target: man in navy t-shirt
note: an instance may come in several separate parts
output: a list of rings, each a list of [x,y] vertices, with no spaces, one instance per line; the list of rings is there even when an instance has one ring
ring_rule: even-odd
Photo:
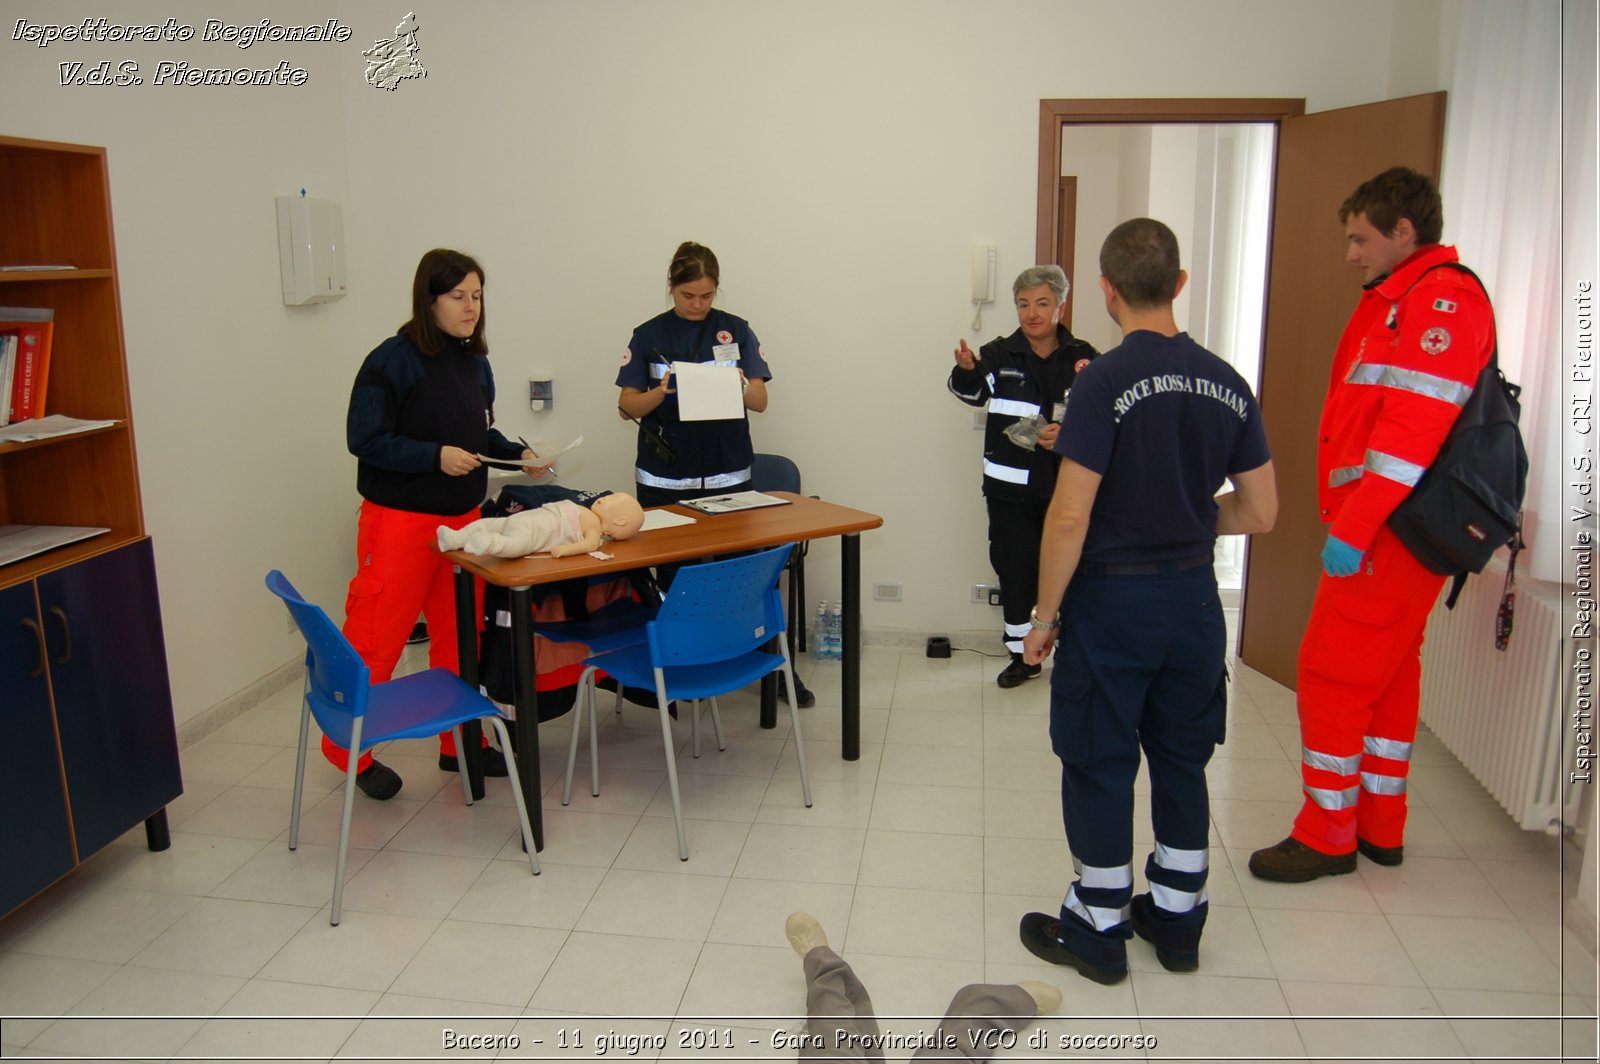
[[[1226,703],[1224,622],[1211,561],[1216,535],[1266,532],[1277,517],[1275,481],[1258,405],[1248,385],[1232,368],[1177,329],[1171,304],[1187,281],[1170,228],[1142,217],[1114,228],[1100,251],[1101,285],[1108,311],[1123,331],[1123,341],[1077,375],[1054,449],[1063,457],[1045,526],[1037,598],[1024,650],[1026,662],[1041,662],[1061,637],[1051,684],[1051,741],[1063,765],[1063,815],[1079,876],[1068,889],[1058,916],[1031,912],[1021,920],[1020,937],[1031,953],[1102,983],[1120,982],[1127,974],[1126,941],[1134,932],[1153,943],[1162,966],[1171,971],[1195,970],[1205,917],[1209,814],[1205,770],[1215,745],[1223,740]],[[1155,846],[1145,865],[1150,893],[1133,896],[1132,790],[1142,751],[1149,761]],[[1216,496],[1226,480],[1235,490]]]

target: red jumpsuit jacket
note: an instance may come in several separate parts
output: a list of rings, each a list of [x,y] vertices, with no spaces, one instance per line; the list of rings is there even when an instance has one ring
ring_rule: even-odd
[[[1459,261],[1454,247],[1432,244],[1419,249],[1384,278],[1364,290],[1336,351],[1319,429],[1318,464],[1320,512],[1333,537],[1366,552],[1379,529],[1433,461],[1495,346],[1493,310],[1480,285],[1469,275],[1439,264]]]

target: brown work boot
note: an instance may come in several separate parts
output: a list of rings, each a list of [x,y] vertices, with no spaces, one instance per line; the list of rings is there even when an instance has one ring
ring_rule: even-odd
[[[1392,847],[1382,847],[1368,842],[1358,836],[1357,843],[1357,849],[1360,854],[1377,864],[1391,867],[1400,865],[1403,861],[1403,845]]]
[[[1274,846],[1258,850],[1251,855],[1248,865],[1250,872],[1257,878],[1270,881],[1289,883],[1305,882],[1328,875],[1348,874],[1356,870],[1356,853],[1338,854],[1327,854],[1310,847],[1290,836]]]

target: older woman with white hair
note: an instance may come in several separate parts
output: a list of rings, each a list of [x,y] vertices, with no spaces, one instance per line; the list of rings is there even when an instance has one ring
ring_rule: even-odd
[[[1059,458],[1050,450],[1058,434],[1068,392],[1078,370],[1098,353],[1090,344],[1074,337],[1061,321],[1070,282],[1059,266],[1039,265],[1023,270],[1013,285],[1019,328],[1009,336],[994,338],[974,353],[963,338],[958,346],[947,387],[962,402],[986,409],[982,487],[989,515],[990,561],[999,579],[1004,626],[1002,640],[1011,660],[996,680],[1001,688],[1013,688],[1040,674],[1040,665],[1027,666],[1021,657],[1038,579],[1038,561],[1045,514],[1053,491]]]

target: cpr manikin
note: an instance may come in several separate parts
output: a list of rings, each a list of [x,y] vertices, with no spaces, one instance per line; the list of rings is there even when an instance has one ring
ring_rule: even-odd
[[[479,519],[457,530],[441,525],[437,530],[439,550],[461,550],[474,555],[516,558],[547,551],[556,559],[598,550],[605,539],[624,540],[637,534],[643,523],[643,509],[632,495],[615,493],[599,497],[587,508],[571,501],[553,502],[504,517]]]

